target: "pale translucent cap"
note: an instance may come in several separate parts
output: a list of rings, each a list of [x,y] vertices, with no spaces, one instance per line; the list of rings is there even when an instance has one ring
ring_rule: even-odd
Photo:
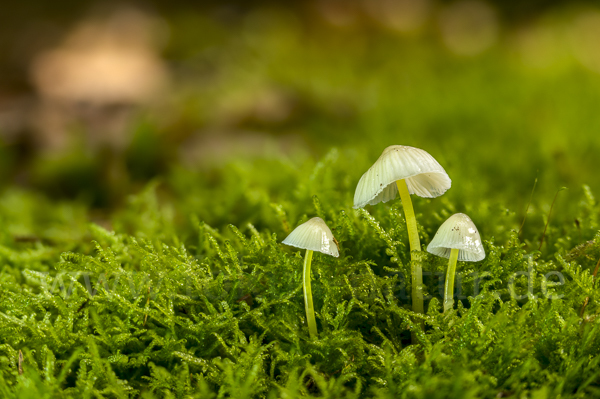
[[[478,230],[467,214],[457,213],[448,218],[440,227],[433,239],[427,248],[427,251],[435,255],[446,258],[450,257],[451,249],[459,249],[458,260],[476,262],[485,259],[485,253]]]
[[[336,257],[339,257],[338,249],[331,231],[324,221],[320,217],[315,217],[297,227],[284,239],[282,243],[288,245],[303,249],[316,251]]]
[[[427,152],[417,148],[406,146],[395,145],[387,147],[379,158],[361,178],[356,189],[354,199],[354,208],[361,208],[368,204],[374,205],[380,202],[386,202],[392,200],[396,197],[398,190],[395,182],[404,178],[410,194],[414,194],[426,198],[433,198],[441,195],[451,187],[451,180],[441,165]]]

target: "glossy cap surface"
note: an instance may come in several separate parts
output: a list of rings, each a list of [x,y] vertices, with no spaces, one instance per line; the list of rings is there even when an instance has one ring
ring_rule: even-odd
[[[356,188],[354,199],[354,208],[361,208],[368,204],[372,205],[393,200],[396,196],[398,191],[395,182],[404,178],[410,194],[415,194],[421,197],[428,198],[438,197],[447,191],[451,186],[451,180],[441,165],[427,152],[417,148],[406,146],[395,145],[387,147],[377,161],[363,174]]]
[[[440,227],[431,242],[427,247],[427,251],[440,257],[449,258],[452,249],[459,249],[458,260],[476,262],[485,259],[485,253],[478,230],[467,214],[457,213],[448,218]]]
[[[322,218],[315,217],[297,227],[281,242],[284,244],[307,250],[317,251],[326,254],[336,257],[339,257],[339,252],[332,233]]]

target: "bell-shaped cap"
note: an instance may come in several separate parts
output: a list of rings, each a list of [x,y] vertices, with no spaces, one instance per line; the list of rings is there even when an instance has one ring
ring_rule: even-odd
[[[379,158],[361,178],[356,189],[354,199],[354,208],[361,208],[368,204],[374,205],[380,202],[386,202],[394,199],[398,192],[395,182],[404,178],[410,194],[414,194],[426,198],[432,198],[440,196],[451,187],[451,180],[441,165],[427,152],[417,148],[406,146],[395,145],[387,147]]]
[[[440,257],[449,258],[452,249],[459,249],[458,260],[476,262],[485,259],[485,253],[478,230],[467,214],[457,213],[448,218],[440,227],[431,242],[427,247],[427,251]]]
[[[288,245],[303,249],[316,251],[336,257],[339,257],[338,249],[333,234],[322,218],[315,217],[297,227],[284,239],[282,243]]]

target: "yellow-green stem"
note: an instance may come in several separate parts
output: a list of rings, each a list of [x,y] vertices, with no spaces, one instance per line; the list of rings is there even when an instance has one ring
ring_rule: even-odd
[[[412,303],[413,311],[417,313],[424,313],[422,286],[423,282],[422,277],[422,268],[420,262],[416,261],[413,251],[419,251],[421,250],[415,215],[412,204],[406,181],[403,179],[396,182],[402,203],[406,221],[412,260],[411,264],[412,298]]]
[[[409,191],[405,180],[403,179],[396,182],[402,203],[406,220],[409,239],[410,251],[421,251],[420,243],[415,216]]]
[[[313,304],[311,286],[310,276],[311,268],[311,264],[313,252],[312,250],[307,250],[305,255],[303,271],[303,287],[305,303],[305,309],[307,318],[307,322],[311,339],[317,339],[317,330],[316,321]]]
[[[453,308],[454,300],[454,283],[456,267],[459,249],[452,249],[450,255],[446,277],[445,281],[444,300],[444,313],[448,311]]]

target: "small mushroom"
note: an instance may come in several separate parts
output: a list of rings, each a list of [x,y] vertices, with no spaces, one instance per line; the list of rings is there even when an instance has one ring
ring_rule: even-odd
[[[386,148],[379,158],[361,178],[356,189],[354,199],[354,208],[361,208],[368,204],[372,205],[393,200],[399,191],[405,215],[411,252],[421,250],[417,226],[410,194],[414,194],[426,198],[433,198],[441,195],[451,187],[451,180],[441,165],[428,153],[422,149],[406,146],[394,145]],[[413,286],[412,291],[413,311],[423,314],[423,303],[422,294],[419,288],[422,284],[422,273],[421,266],[413,262],[412,271]],[[410,256],[414,260],[414,253]]]
[[[467,214],[457,213],[448,218],[440,227],[431,242],[427,247],[427,251],[435,255],[449,259],[448,268],[445,281],[444,298],[444,312],[452,309],[454,301],[454,280],[457,260],[475,262],[485,259],[485,253],[478,230]]]
[[[315,217],[298,226],[281,243],[306,250],[303,269],[303,287],[305,303],[305,307],[310,336],[313,339],[317,338],[317,329],[312,297],[310,274],[313,251],[316,251],[339,258],[339,251],[334,237],[331,231],[323,220],[319,217]]]

